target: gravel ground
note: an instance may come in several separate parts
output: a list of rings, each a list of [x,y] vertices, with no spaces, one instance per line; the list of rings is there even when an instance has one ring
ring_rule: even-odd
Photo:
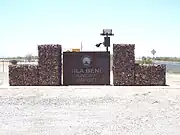
[[[18,87],[0,88],[0,135],[120,135],[175,135],[175,134],[179,135],[180,131],[180,87],[122,87],[100,86],[102,87],[94,86],[88,86],[84,87],[80,86],[74,87],[68,86],[70,87]]]
[[[125,87],[103,86],[92,86],[44,87],[10,87],[6,85],[0,85],[0,135],[179,135],[180,131],[180,75],[167,74],[167,83],[171,86],[163,87]],[[3,82],[8,82],[6,77]]]

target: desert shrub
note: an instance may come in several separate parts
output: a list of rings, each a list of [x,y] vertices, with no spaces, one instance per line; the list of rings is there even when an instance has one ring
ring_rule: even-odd
[[[10,62],[11,64],[16,65],[18,61],[16,60],[11,60]]]
[[[153,62],[151,58],[147,58],[143,57],[142,60],[137,60],[136,63],[141,64],[152,64]]]

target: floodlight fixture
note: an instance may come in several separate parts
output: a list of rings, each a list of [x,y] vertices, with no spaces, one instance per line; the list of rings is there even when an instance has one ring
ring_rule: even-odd
[[[99,34],[101,35],[104,36],[114,36],[113,32],[112,34],[112,29],[103,29],[103,33]]]
[[[104,46],[106,47],[110,47],[110,37],[104,37]]]
[[[101,36],[104,36],[104,40],[103,44],[105,48],[106,46],[106,50],[108,53],[108,47],[110,47],[110,37],[108,36],[114,36],[113,32],[112,34],[112,29],[103,29],[103,33],[100,33]]]
[[[100,47],[101,44],[104,44],[102,43],[98,43],[100,44],[96,44],[96,47]]]

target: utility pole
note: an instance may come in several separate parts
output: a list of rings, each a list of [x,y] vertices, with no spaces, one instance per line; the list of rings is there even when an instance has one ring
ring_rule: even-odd
[[[82,42],[81,40],[81,52],[83,48]]]

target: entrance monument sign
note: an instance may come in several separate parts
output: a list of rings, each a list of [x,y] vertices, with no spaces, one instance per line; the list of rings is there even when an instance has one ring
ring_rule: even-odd
[[[110,85],[110,52],[64,52],[63,55],[63,84],[66,85]]]

